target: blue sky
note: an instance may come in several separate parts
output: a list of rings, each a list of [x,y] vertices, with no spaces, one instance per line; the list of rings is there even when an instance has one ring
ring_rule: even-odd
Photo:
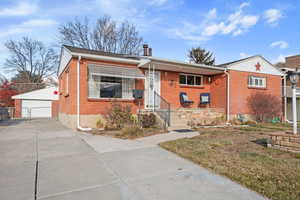
[[[217,64],[242,58],[249,55],[261,54],[273,63],[282,60],[285,56],[299,54],[300,34],[299,22],[300,16],[300,6],[298,0],[251,0],[247,1],[233,0],[148,0],[63,0],[1,0],[0,5],[0,65],[3,66],[3,60],[9,55],[3,44],[7,39],[17,39],[23,36],[30,36],[43,41],[47,44],[54,45],[57,40],[57,29],[59,25],[78,17],[89,17],[91,24],[98,17],[106,14],[119,21],[127,20],[136,25],[142,37],[153,49],[154,56],[179,60],[187,60],[186,56],[189,48],[199,46],[213,52],[216,58]],[[0,69],[0,73],[4,71]]]

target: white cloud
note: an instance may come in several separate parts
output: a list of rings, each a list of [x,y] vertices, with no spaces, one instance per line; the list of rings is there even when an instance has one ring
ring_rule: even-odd
[[[209,19],[213,19],[217,17],[217,10],[218,9],[214,8],[212,9],[208,12],[207,17]]]
[[[9,27],[5,30],[4,31],[0,31],[0,37],[5,37],[11,35],[23,33],[27,33],[33,30],[33,28],[37,29],[38,28],[46,27],[57,24],[57,22],[53,20],[49,19],[31,19],[33,20],[29,20],[17,25],[14,25]]]
[[[246,32],[253,26],[256,25],[259,19],[259,16],[253,15],[245,15],[243,9],[251,4],[247,3],[249,2],[244,2],[237,7],[236,11],[227,16],[227,18],[219,20],[217,14],[217,8],[210,9],[202,21],[203,22],[193,24],[185,21],[182,26],[174,29],[171,29],[175,34],[178,38],[195,42],[207,40],[211,37],[218,34],[227,35],[237,36]]]
[[[245,58],[250,57],[250,55],[243,52],[242,52],[239,54],[241,59]]]
[[[151,0],[147,2],[150,3],[148,4],[155,6],[161,6],[165,4],[165,2],[166,4],[168,0]]]
[[[57,22],[53,20],[49,19],[34,19],[26,21],[20,25],[23,27],[40,27],[49,26],[57,24]]]
[[[289,48],[287,47],[289,46],[288,43],[285,41],[276,41],[270,44],[272,45],[269,46],[274,47],[279,47],[281,49]]]
[[[279,20],[282,18],[282,12],[280,10],[276,9],[269,9],[264,12],[264,17],[267,21],[268,24],[273,25],[277,25]]]
[[[209,25],[205,27],[204,31],[204,35],[211,36],[217,34],[231,34],[235,36],[239,35],[245,32],[251,27],[255,25],[258,21],[259,20],[259,16],[251,15],[243,15],[243,11],[242,9],[247,6],[249,6],[249,3],[242,3],[236,11],[228,16],[227,20],[216,23],[209,24]]]
[[[273,62],[273,63],[284,62],[285,62],[285,57],[288,57],[280,54]]]
[[[22,1],[16,5],[6,8],[4,8],[0,9],[0,16],[26,16],[31,14],[35,12],[38,8],[38,7],[35,3],[31,3]]]

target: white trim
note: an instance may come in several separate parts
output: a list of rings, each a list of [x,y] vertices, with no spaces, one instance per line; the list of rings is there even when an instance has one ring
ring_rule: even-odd
[[[80,56],[86,58],[96,59],[108,61],[116,61],[125,63],[134,64],[139,64],[140,62],[140,60],[135,60],[127,58],[120,58],[107,56],[95,55],[80,53],[72,53],[73,56]]]
[[[112,77],[123,78],[134,79],[139,79],[144,80],[145,78],[146,77],[141,78],[143,77],[139,77],[137,78],[137,77],[122,75],[116,75],[101,73],[97,73],[93,72],[90,74],[94,75],[103,76]]]

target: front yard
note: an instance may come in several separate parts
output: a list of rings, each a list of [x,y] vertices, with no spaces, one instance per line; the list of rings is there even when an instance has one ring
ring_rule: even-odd
[[[284,131],[292,129],[289,125],[281,124],[264,124],[260,125],[254,125],[247,127],[243,127],[235,128],[231,127],[227,128],[219,128],[199,129],[200,135],[193,138],[185,139],[181,139],[160,144],[164,148],[177,154],[217,173],[226,176],[235,181],[265,196],[274,200],[293,200],[300,199],[300,154],[281,151],[266,147],[266,139],[269,138],[267,134],[273,132]]]

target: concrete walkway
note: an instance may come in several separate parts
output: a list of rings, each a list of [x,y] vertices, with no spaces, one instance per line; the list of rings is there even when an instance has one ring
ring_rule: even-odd
[[[0,200],[34,199],[35,187],[35,164],[38,159],[37,194],[37,199],[62,200],[104,199],[111,200],[196,200],[203,199],[208,200],[212,199],[229,200],[260,200],[265,198],[225,178],[214,174],[205,169],[198,166],[158,147],[158,142],[181,137],[183,133],[173,133],[131,141],[117,139],[74,132],[63,127],[59,122],[52,120],[34,120],[28,121],[11,123],[4,126],[0,122]],[[191,136],[197,133],[187,133],[183,136]]]

